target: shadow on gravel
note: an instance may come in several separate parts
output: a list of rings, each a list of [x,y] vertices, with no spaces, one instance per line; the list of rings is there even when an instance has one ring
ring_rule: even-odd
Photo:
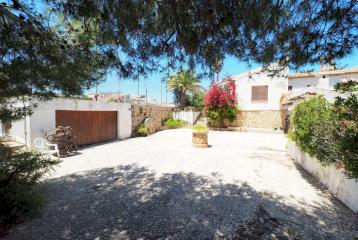
[[[246,239],[275,239],[274,235],[281,234],[282,239],[353,239],[358,233],[358,228],[355,215],[339,205],[332,208],[316,205],[313,212],[284,204],[283,200],[267,192],[259,192],[244,183],[228,184],[222,183],[219,176],[214,174],[210,177],[204,177],[186,173],[168,174],[157,177],[155,173],[134,165],[128,165],[82,173],[52,180],[47,183],[48,193],[48,202],[42,210],[41,216],[25,222],[14,227],[10,232],[9,239],[159,239]]]

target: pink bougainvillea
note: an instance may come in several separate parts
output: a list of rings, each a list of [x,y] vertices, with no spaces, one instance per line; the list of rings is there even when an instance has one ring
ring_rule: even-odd
[[[211,119],[219,120],[227,118],[231,120],[236,118],[237,107],[236,88],[236,83],[232,80],[226,80],[225,82],[217,83],[212,85],[204,99],[205,109],[207,116]]]

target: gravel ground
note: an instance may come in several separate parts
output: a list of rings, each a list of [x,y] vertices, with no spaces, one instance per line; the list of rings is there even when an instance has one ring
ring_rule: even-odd
[[[104,144],[81,149],[79,154],[65,159],[57,168],[45,184],[47,188],[47,201],[38,216],[26,220],[11,229],[7,239],[193,239],[241,239],[237,233],[247,234],[248,229],[258,229],[261,221],[271,227],[263,227],[266,239],[275,239],[275,234],[283,232],[287,234],[294,233],[289,239],[358,239],[358,216],[333,197],[309,175],[290,160],[285,150],[286,138],[280,134],[225,132],[209,132],[210,148],[200,149],[191,147],[191,131],[187,129],[178,129],[159,132],[147,138],[138,138]],[[268,217],[267,221],[257,216],[258,205]],[[283,226],[276,230],[270,229],[276,226]]]

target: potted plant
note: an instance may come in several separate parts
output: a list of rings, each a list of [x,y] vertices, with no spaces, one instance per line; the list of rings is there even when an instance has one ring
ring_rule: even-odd
[[[193,127],[192,136],[192,140],[193,146],[197,147],[201,147],[204,148],[208,147],[208,129],[206,126],[198,125],[194,125]]]

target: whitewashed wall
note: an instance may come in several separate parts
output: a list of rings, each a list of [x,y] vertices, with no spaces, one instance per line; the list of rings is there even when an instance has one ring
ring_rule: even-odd
[[[17,142],[25,144],[29,146],[31,142],[30,136],[29,131],[30,133],[30,119],[31,118],[27,117],[23,119],[18,121],[12,122],[12,126],[9,132],[9,135],[15,137],[15,138]],[[2,129],[2,125],[0,121],[0,129]],[[0,136],[4,134],[2,132],[1,130]]]
[[[358,79],[358,74],[350,74],[330,75],[326,75],[318,74],[315,76],[310,77],[290,78],[288,80],[288,86],[292,86],[292,90],[299,89],[303,89],[307,88],[308,85],[312,86],[316,86],[323,89],[328,89],[333,90],[335,85],[339,82],[348,81],[346,80],[353,79]]]
[[[236,83],[236,87],[238,102],[240,110],[280,110],[280,99],[285,92],[286,94],[288,87],[288,82],[287,78],[288,70],[287,68],[283,70],[275,76],[270,76],[269,72],[265,71],[261,71],[261,68],[253,70],[251,73],[247,72],[233,77]],[[252,102],[251,100],[252,86],[259,86],[262,85],[268,85],[268,102]]]
[[[330,192],[351,209],[355,212],[358,212],[358,180],[348,178],[344,173],[337,169],[333,166],[322,166],[315,157],[311,157],[306,153],[300,150],[300,149],[294,142],[290,141],[288,143],[287,149],[290,156],[307,171],[315,177],[323,184],[328,188]]]
[[[200,112],[190,111],[174,111],[173,114],[173,118],[185,121],[191,125],[193,125],[195,121],[196,121],[200,114]]]
[[[69,99],[61,98],[57,98],[49,101],[44,101],[37,103],[34,102],[30,103],[39,105],[34,109],[34,113],[30,117],[30,122],[31,128],[30,135],[32,140],[37,137],[43,137],[45,131],[56,127],[55,111],[57,110],[100,111],[118,111],[118,129],[117,135],[119,139],[123,139],[131,137],[131,107],[129,104],[125,103],[95,102],[97,101],[87,100]]]
[[[358,79],[358,74],[345,74],[343,75],[335,75],[329,76],[328,80],[326,84],[326,88],[330,89],[334,89],[334,86],[339,82],[348,81],[346,80],[354,79]],[[323,80],[324,79],[320,80],[323,81]]]
[[[301,77],[303,78],[298,78],[288,79],[288,86],[292,86],[292,88],[293,90],[298,89],[303,89],[308,87],[306,86],[317,86],[319,83],[319,79],[316,77]]]
[[[23,119],[18,121],[15,121],[11,123],[12,126],[9,132],[9,134],[13,137],[15,137],[17,142],[29,145],[31,141],[30,136],[30,120],[29,116],[28,116]],[[28,106],[28,103],[18,102],[19,103],[15,104],[15,107],[23,107],[23,105]],[[0,136],[4,134],[2,131],[2,125],[0,120]]]

